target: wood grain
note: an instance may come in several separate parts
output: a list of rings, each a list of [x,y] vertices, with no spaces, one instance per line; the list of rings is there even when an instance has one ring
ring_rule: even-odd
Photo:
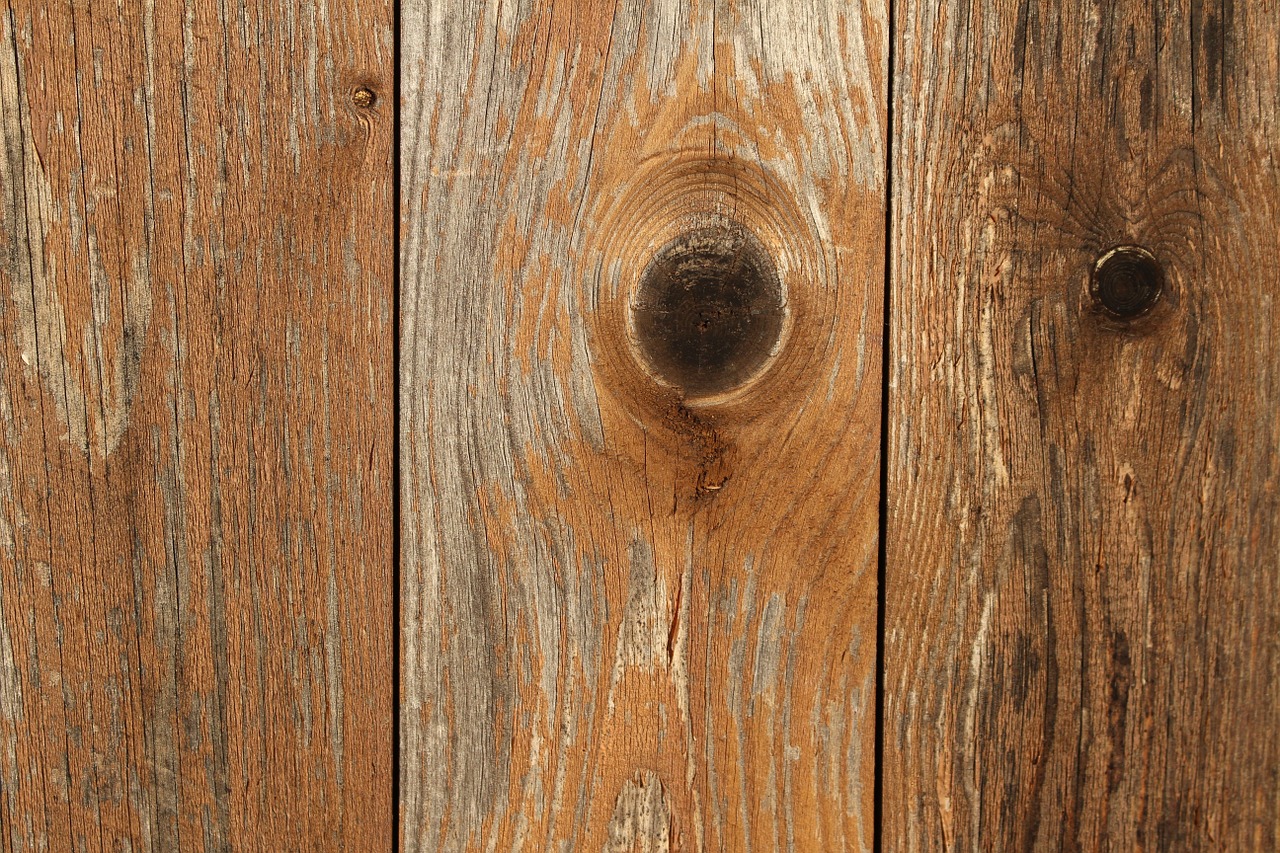
[[[3,132],[0,290],[0,850],[387,850],[392,844],[392,306],[391,101],[357,109],[350,95],[361,82],[388,93],[392,52],[389,3],[271,4],[119,2],[9,3],[0,9],[0,110]]]
[[[877,523],[885,176],[887,11],[880,3],[409,2],[403,7],[402,276],[403,717],[402,838],[406,850],[648,851],[669,850],[857,850],[872,845]],[[635,290],[650,259],[673,239],[745,229],[768,252],[786,294],[781,339],[755,378],[688,393],[649,374],[630,321]],[[745,243],[712,237],[728,257]]]
[[[1271,850],[1280,842],[1280,525],[1280,418],[1280,321],[1279,10],[1275,3],[1139,2],[1052,4],[1000,0],[978,6],[952,1],[898,6],[892,195],[885,706],[883,844],[894,850]],[[1166,290],[1151,312],[1130,322],[1110,318],[1092,303],[1088,283],[1095,258],[1121,243],[1147,247],[1164,269]]]

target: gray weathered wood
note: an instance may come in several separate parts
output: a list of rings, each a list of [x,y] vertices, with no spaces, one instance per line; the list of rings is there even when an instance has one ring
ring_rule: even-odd
[[[886,8],[879,2],[642,2],[450,3],[406,2],[402,12],[404,104],[402,306],[403,625],[402,830],[406,850],[855,850],[872,845],[876,564],[885,172]],[[649,376],[627,323],[627,305],[649,259],[678,235],[710,233],[709,250],[737,251],[736,226],[754,235],[770,255],[788,295],[782,343],[763,373],[727,395],[689,394]]]

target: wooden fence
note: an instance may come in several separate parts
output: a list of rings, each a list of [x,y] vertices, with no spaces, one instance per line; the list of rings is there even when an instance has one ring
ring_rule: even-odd
[[[325,0],[7,0],[0,21],[0,851],[436,851],[1277,850],[1280,831],[1280,6],[1273,0],[697,0]]]

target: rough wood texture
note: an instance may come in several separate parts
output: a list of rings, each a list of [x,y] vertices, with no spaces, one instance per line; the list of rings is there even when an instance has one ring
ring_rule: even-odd
[[[884,843],[891,850],[1272,850],[1280,843],[1280,651],[1280,453],[1280,301],[1280,168],[1280,53],[1275,2],[1045,4],[1001,0],[976,7],[966,2],[902,3],[897,13],[888,489]],[[1126,242],[1146,246],[1164,267],[1167,290],[1152,312],[1126,324],[1093,309],[1087,282],[1096,256]]]
[[[877,513],[885,171],[886,11],[881,3],[494,2],[487,4],[406,3],[403,12],[403,367],[403,838],[406,850],[858,850],[872,844]],[[648,375],[627,320],[632,294],[651,258],[672,241],[695,233],[714,258],[743,250],[739,227],[767,249],[785,291],[786,319],[764,372],[734,391],[722,385],[730,370],[688,397]]]
[[[0,9],[0,198],[0,735],[0,850],[388,850],[392,835],[392,381],[391,112],[382,102],[363,110],[352,105],[352,88],[367,80],[384,93],[390,84],[391,20],[387,3],[123,3],[11,3]]]

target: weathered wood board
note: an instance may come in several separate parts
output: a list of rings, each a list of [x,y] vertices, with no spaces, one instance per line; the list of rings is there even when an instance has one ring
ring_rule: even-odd
[[[554,2],[494,3],[407,2],[402,9],[402,408],[403,605],[402,836],[404,850],[868,850],[872,843],[888,12],[880,2]],[[682,329],[672,306],[688,298],[701,323]],[[719,338],[729,317],[744,325]],[[727,301],[705,295],[723,284]]]
[[[884,847],[893,850],[1274,850],[1280,842],[1280,496],[1280,302],[1280,10],[1274,2],[965,3],[897,4],[892,201],[884,748]],[[1141,317],[1109,316],[1090,295],[1095,260],[1126,243],[1148,249],[1165,281],[1159,300]],[[1122,309],[1133,272],[1112,281]]]
[[[395,122],[392,4],[8,2],[0,24],[0,850],[236,850],[809,851],[884,850],[1273,849],[1280,845],[1280,307],[1280,6],[1191,0],[1081,4],[910,2],[888,5],[814,0],[459,2],[408,0],[400,6],[402,127]],[[886,480],[884,566],[877,565],[881,473]],[[402,582],[401,660],[395,661],[395,583]],[[883,671],[876,671],[877,596],[883,595]],[[398,131],[401,209],[393,209],[393,152]],[[878,769],[876,676],[884,682]]]
[[[0,850],[387,850],[393,845],[393,309],[392,99],[357,107],[351,95],[363,83],[389,95],[392,87],[392,21],[389,3],[20,2],[0,6],[0,198]]]

